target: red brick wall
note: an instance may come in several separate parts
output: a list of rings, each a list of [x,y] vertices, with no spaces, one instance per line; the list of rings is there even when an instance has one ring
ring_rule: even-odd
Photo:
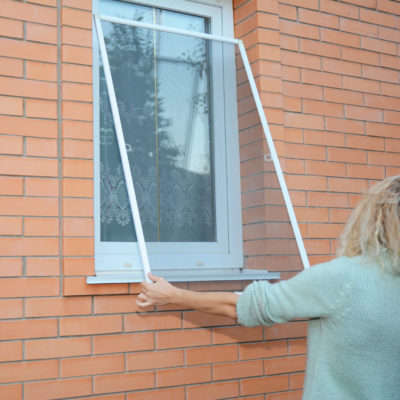
[[[0,0],[0,381],[0,398],[29,400],[91,398],[106,400],[246,398],[276,400],[300,400],[304,366],[306,322],[298,321],[270,328],[246,328],[237,326],[229,319],[165,307],[155,313],[137,314],[135,304],[136,284],[85,285],[86,276],[94,273],[93,250],[93,194],[91,0],[40,0],[24,1]],[[314,0],[234,0],[236,35],[244,40],[281,161],[311,262],[315,263],[333,257],[336,239],[350,211],[363,191],[376,180],[400,172],[400,107],[399,74],[400,4],[387,0],[318,1]],[[241,287],[234,283],[190,284],[193,289],[236,289]],[[267,256],[262,250],[248,256],[248,266],[263,266]],[[246,165],[247,176],[260,174]],[[245,245],[246,252],[250,242],[263,238],[253,236]],[[285,276],[294,272],[285,268]],[[258,136],[253,144],[264,140]]]

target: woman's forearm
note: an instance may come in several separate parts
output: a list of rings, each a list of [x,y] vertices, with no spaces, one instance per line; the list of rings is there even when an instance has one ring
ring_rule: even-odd
[[[172,302],[179,307],[183,307],[205,312],[218,315],[226,316],[235,319],[237,318],[236,311],[236,303],[239,296],[238,294],[227,292],[198,292],[175,288],[176,291]]]
[[[164,279],[150,274],[149,277],[154,283],[141,282],[141,291],[138,297],[137,303],[140,308],[170,304],[180,307],[193,309],[219,315],[225,316],[236,319],[236,305],[239,295],[234,293],[226,292],[198,292],[177,288]]]

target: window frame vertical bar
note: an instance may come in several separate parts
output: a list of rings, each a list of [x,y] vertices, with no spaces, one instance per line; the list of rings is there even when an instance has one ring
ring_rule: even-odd
[[[107,88],[117,139],[128,195],[134,224],[143,268],[144,278],[147,282],[151,282],[148,275],[151,271],[146,244],[144,237],[142,225],[136,196],[127,151],[117,102],[106,48],[100,19],[95,15],[93,15],[100,52],[103,63],[103,67]]]
[[[246,72],[252,92],[263,129],[266,140],[268,144],[270,153],[280,185],[295,237],[296,241],[303,264],[304,269],[308,269],[310,265],[301,235],[295,214],[287,187],[279,161],[278,157],[268,124],[257,88],[251,68],[243,43],[240,39],[238,45],[239,49]]]

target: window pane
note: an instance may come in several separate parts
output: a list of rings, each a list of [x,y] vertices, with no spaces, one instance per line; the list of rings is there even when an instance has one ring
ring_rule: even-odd
[[[212,118],[212,86],[209,44],[202,39],[116,24],[103,22],[104,35],[131,168],[146,241],[155,242],[211,242],[216,240],[214,172]],[[101,191],[101,241],[136,241],[130,210],[103,73],[100,69],[100,100],[101,104],[100,133]],[[208,22],[203,18],[168,12],[162,12],[158,17],[173,19],[171,15],[186,28],[192,24],[205,30]]]

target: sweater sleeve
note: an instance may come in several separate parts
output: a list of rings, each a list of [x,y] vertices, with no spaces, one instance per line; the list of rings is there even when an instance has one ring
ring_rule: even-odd
[[[268,326],[296,319],[323,318],[335,315],[344,304],[350,293],[353,280],[353,269],[349,258],[343,257],[313,267],[300,273],[288,280],[273,284],[263,281],[252,282],[240,296],[237,302],[237,310],[238,322],[243,325],[250,326],[264,325]]]

